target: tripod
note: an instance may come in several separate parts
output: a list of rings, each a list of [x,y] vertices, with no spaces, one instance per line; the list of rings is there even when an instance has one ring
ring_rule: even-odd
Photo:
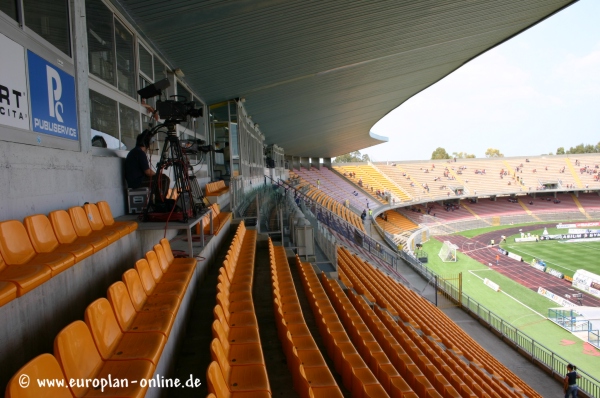
[[[187,222],[190,217],[195,217],[197,214],[188,171],[190,167],[188,160],[181,148],[180,141],[176,133],[175,127],[176,123],[165,123],[167,130],[167,134],[161,154],[160,160],[157,164],[157,173],[152,182],[149,203],[144,214],[144,221],[163,221],[176,220]],[[174,180],[174,189],[177,194],[177,199],[167,199],[164,193],[165,187],[161,187],[162,183],[161,175],[170,167],[172,167]]]

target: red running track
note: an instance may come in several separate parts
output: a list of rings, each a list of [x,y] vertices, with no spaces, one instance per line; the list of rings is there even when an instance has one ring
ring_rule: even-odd
[[[496,271],[506,276],[528,288],[537,292],[538,288],[542,287],[574,303],[579,304],[576,299],[570,299],[565,296],[582,292],[571,287],[571,282],[556,277],[532,267],[526,263],[515,260],[498,252],[497,246],[492,247],[488,246],[492,239],[496,242],[500,242],[501,235],[510,236],[518,233],[520,229],[524,232],[540,229],[546,227],[555,227],[556,223],[552,224],[536,225],[509,228],[480,235],[473,238],[467,238],[456,235],[435,236],[438,241],[449,241],[458,246],[460,251],[483,264],[489,266]],[[600,299],[584,292],[583,305],[587,306],[600,307]],[[496,257],[500,253],[499,266],[496,265]]]

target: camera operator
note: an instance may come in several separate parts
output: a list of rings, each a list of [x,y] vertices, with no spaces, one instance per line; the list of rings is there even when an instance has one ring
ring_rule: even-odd
[[[155,171],[151,169],[148,162],[147,153],[149,142],[149,137],[143,133],[137,136],[136,141],[136,147],[129,152],[126,159],[124,168],[125,178],[127,182],[128,188],[132,188],[147,187],[151,189],[152,180],[156,175]],[[165,175],[161,173],[160,176],[161,180],[160,182],[162,195],[166,195],[170,185],[170,179]]]

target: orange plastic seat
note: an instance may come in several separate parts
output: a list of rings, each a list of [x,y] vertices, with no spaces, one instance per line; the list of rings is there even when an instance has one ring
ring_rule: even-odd
[[[139,275],[144,290],[148,296],[168,294],[166,295],[175,295],[181,298],[183,297],[187,288],[187,283],[183,282],[169,282],[161,283],[163,282],[156,283],[149,265],[146,259],[141,259],[136,261],[135,268]]]
[[[146,252],[145,257],[147,261],[154,279],[156,283],[163,283],[167,282],[176,283],[181,283],[188,285],[192,279],[195,267],[190,268],[186,271],[172,271],[169,266],[165,272],[163,269],[157,253],[153,250]],[[164,267],[167,267],[166,263]]]
[[[83,206],[84,211],[87,216],[87,219],[92,230],[97,232],[101,232],[102,235],[106,236],[111,243],[119,239],[129,233],[129,229],[123,229],[116,227],[106,227],[102,220],[98,209],[96,205],[87,203]]]
[[[43,265],[25,265],[7,266],[2,256],[0,254],[0,282],[5,283],[4,288],[2,290],[2,300],[7,302],[11,300],[13,288],[9,285],[12,284],[16,290],[16,296],[20,297],[51,278],[52,272],[49,268]]]
[[[219,398],[271,398],[271,393],[268,391],[231,392],[228,387],[218,363],[214,360],[209,366],[207,372],[208,389],[210,393]]]
[[[131,233],[138,228],[137,222],[133,221],[118,221],[120,222],[115,221],[112,215],[109,204],[105,201],[101,201],[97,203],[98,209],[103,222],[107,226],[118,226],[122,228],[127,228]]]
[[[216,360],[223,373],[224,378],[227,384],[227,388],[231,391],[270,391],[270,387],[269,382],[264,364],[258,365],[231,366],[226,356],[218,339],[213,339],[211,346],[211,352],[216,358]]]
[[[49,216],[54,231],[58,240],[61,244],[84,243],[91,245],[94,249],[94,254],[108,245],[108,241],[105,237],[87,236],[79,236],[69,215],[70,214],[63,210],[58,210],[50,213]]]
[[[256,343],[260,342],[260,338],[258,330],[256,327],[235,327],[230,325],[227,320],[224,313],[222,308],[217,304],[214,309],[215,320],[216,319],[220,322],[224,329],[228,337],[229,344],[235,344],[252,343]]]
[[[166,338],[163,334],[150,332],[146,333],[123,333],[120,328],[109,301],[105,298],[100,298],[89,305],[85,312],[85,321],[91,333],[99,353],[103,360],[120,360],[143,359],[152,362],[155,366],[157,365],[166,342]]]
[[[126,286],[133,305],[137,312],[152,311],[169,311],[175,315],[177,313],[180,303],[180,297],[176,295],[159,295],[147,296],[144,290],[137,270],[133,269],[129,269],[123,274],[122,279]]]
[[[78,236],[87,238],[91,244],[95,246],[96,244],[100,245],[104,244],[104,247],[113,242],[118,240],[119,236],[111,233],[107,233],[103,231],[94,231],[91,227],[87,215],[82,207],[76,206],[68,209],[68,213],[71,219],[75,231]]]
[[[153,377],[154,365],[149,361],[143,360],[117,361],[103,361],[97,350],[87,325],[82,321],[75,321],[59,332],[54,341],[54,354],[59,363],[67,379],[74,379],[113,378],[133,380],[147,379]],[[144,397],[147,388],[140,387],[140,383],[128,383],[127,385],[113,386],[110,390],[111,395],[122,397]],[[87,386],[74,385],[69,387],[76,397],[92,397],[107,396],[99,389],[94,389],[91,384]]]
[[[72,398],[73,396],[68,388],[64,388],[69,385],[60,366],[60,365],[53,355],[46,353],[34,358],[18,370],[8,383],[6,390],[5,398],[37,398],[41,397],[54,398]],[[53,380],[57,383],[65,383],[61,386],[39,386],[36,380]],[[22,375],[28,375],[29,385],[25,388],[20,385]]]
[[[254,306],[252,301],[246,301],[231,303],[228,298],[225,294],[219,292],[216,297],[217,299],[217,303],[221,305],[222,308],[229,308],[229,310],[232,314],[235,313],[249,312],[254,313]]]
[[[11,282],[0,281],[0,306],[4,305],[17,297],[17,288],[15,284]]]
[[[226,356],[229,361],[231,366],[237,366],[251,364],[263,364],[265,363],[261,345],[260,343],[238,344],[230,344],[223,328],[217,319],[213,323],[213,335],[217,334],[214,339],[218,339]]]
[[[25,228],[34,248],[37,253],[47,253],[51,252],[70,253],[75,257],[75,263],[76,263],[93,254],[94,250],[93,246],[85,243],[79,243],[61,244],[58,240],[52,227],[50,220],[45,215],[37,214],[25,218],[24,221]]]
[[[188,262],[169,263],[168,259],[162,245],[157,243],[153,248],[156,254],[161,268],[164,274],[184,274],[189,276],[190,278],[193,273],[195,268],[195,264]]]
[[[165,255],[170,266],[182,264],[186,264],[190,267],[196,268],[195,267],[198,261],[194,258],[175,258],[172,252],[171,246],[169,241],[166,238],[160,239],[160,243],[163,248]]]
[[[122,331],[127,332],[139,333],[144,332],[158,332],[163,334],[168,337],[175,318],[172,313],[167,311],[160,311],[136,312],[134,308],[124,283],[119,281],[114,283],[109,287],[107,296]]]
[[[75,258],[72,254],[68,253],[48,252],[50,253],[36,253],[30,239],[24,226],[21,222],[14,220],[0,222],[0,251],[7,265],[9,266],[20,265],[44,265],[51,269],[52,277],[72,266],[75,262]]]

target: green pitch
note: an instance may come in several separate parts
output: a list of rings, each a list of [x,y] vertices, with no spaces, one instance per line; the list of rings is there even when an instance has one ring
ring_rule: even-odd
[[[549,308],[556,308],[557,304],[509,278],[459,252],[457,254],[458,261],[445,263],[437,256],[443,243],[432,239],[422,247],[429,254],[427,267],[443,277],[463,273],[463,292],[471,297],[483,306],[548,348],[593,376],[600,380],[600,366],[598,366],[598,357],[584,354],[584,342],[565,330],[546,319]],[[485,277],[500,285],[501,291],[497,293],[482,283]],[[513,239],[509,238],[509,244],[514,246]],[[560,247],[579,244],[560,244]],[[590,257],[587,262],[592,262],[595,257]],[[600,243],[596,243],[596,247],[600,251]],[[540,256],[545,260],[550,257]],[[538,242],[542,243],[554,243],[552,242]],[[564,342],[574,342],[568,344]]]
[[[564,274],[572,277],[575,272],[579,269],[584,269],[596,274],[600,275],[600,261],[597,260],[600,256],[600,242],[583,242],[567,243],[559,241],[523,242],[516,243],[513,239],[521,235],[514,235],[507,238],[507,243],[501,244],[501,247],[523,257],[526,262],[531,262],[533,258],[541,259],[550,267],[555,269]],[[547,233],[551,234],[566,233],[565,229],[560,230],[553,228],[549,228]],[[531,235],[541,235],[543,230],[531,231]]]

